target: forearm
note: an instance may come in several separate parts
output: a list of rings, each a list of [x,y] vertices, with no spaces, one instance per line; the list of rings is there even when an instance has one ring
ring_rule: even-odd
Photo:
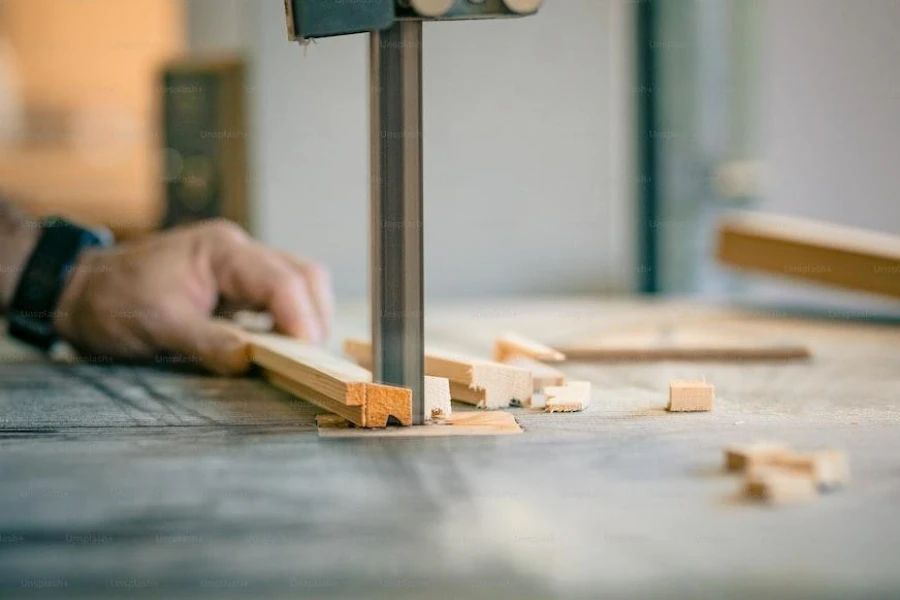
[[[0,314],[6,313],[11,302],[20,276],[40,234],[40,229],[37,221],[30,220],[12,204],[6,201],[0,200]]]

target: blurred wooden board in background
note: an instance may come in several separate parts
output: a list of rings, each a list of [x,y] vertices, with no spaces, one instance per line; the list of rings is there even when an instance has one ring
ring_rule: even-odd
[[[858,291],[900,298],[900,237],[876,232],[784,216],[748,213],[727,218],[720,226],[718,241],[718,259],[726,265],[785,278],[801,279]]]

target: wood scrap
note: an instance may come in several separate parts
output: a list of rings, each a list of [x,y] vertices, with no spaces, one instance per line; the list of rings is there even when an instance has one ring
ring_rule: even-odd
[[[762,441],[749,444],[732,445],[725,448],[725,469],[732,472],[740,472],[748,470],[754,467],[770,464],[779,457],[790,453],[790,448],[785,444],[777,442]]]
[[[513,359],[521,357],[543,362],[562,362],[567,358],[564,354],[553,348],[515,333],[506,333],[495,339],[494,358],[495,362],[508,363]]]
[[[424,381],[425,413],[426,419],[435,422],[444,421],[452,416],[452,406],[449,380],[442,378],[425,376]]]
[[[850,475],[848,458],[846,452],[839,450],[824,450],[805,454],[783,453],[774,456],[771,465],[790,470],[811,477],[817,486],[822,489],[832,489],[844,486],[849,482]]]
[[[783,277],[802,279],[853,290],[900,298],[900,237],[886,234],[785,216],[748,213],[728,218],[719,227],[717,256],[720,262],[730,266]]]
[[[406,426],[412,425],[412,408],[411,389],[373,384],[370,372],[352,363],[334,356],[317,347],[284,336],[259,334],[250,336],[250,354],[253,362],[263,368],[269,381],[281,388],[327,410],[337,413],[361,427],[386,427],[392,422]]]
[[[350,422],[335,415],[318,415],[317,420],[319,436],[325,438],[392,437],[450,437],[473,436],[501,436],[521,434],[523,431],[512,414],[502,411],[469,411],[467,412],[455,412],[446,421],[416,427],[379,429],[362,429],[354,427]]]
[[[714,386],[702,381],[673,381],[670,385],[668,406],[666,411],[673,412],[708,412],[713,410],[714,398]]]
[[[508,407],[513,401],[527,405],[533,394],[533,378],[529,371],[495,362],[448,353],[428,351],[425,356],[425,371],[427,375],[449,379],[452,399],[474,405],[480,408],[497,409]],[[371,364],[372,343],[359,339],[347,339],[344,344],[344,353],[361,364]]]
[[[544,408],[545,412],[555,413],[558,412],[577,412],[582,411],[590,406],[592,390],[592,386],[590,382],[584,381],[573,381],[564,386],[554,386],[546,388],[545,392],[546,396],[546,404]]]
[[[777,467],[764,466],[751,469],[747,474],[744,484],[744,493],[749,498],[759,500],[776,505],[783,505],[809,503],[816,499],[817,495],[816,485],[812,477],[807,474]]]
[[[732,341],[712,340],[683,341],[667,339],[668,335],[655,338],[641,339],[637,338],[618,341],[611,339],[556,345],[557,349],[565,354],[568,361],[579,362],[615,362],[694,361],[700,362],[743,361],[773,361],[808,360],[811,356],[810,348],[798,344],[736,343]]]
[[[533,385],[533,391],[536,393],[542,392],[548,387],[565,385],[567,379],[565,373],[554,367],[530,358],[522,357],[512,358],[504,363],[511,366],[529,371],[532,375]]]

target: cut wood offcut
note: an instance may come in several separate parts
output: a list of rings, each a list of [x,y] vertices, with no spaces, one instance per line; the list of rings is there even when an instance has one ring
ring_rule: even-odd
[[[782,443],[762,441],[748,444],[733,445],[725,448],[725,466],[728,471],[737,472],[746,471],[753,467],[772,463],[778,457],[790,452],[789,446]]]
[[[528,371],[532,374],[533,390],[536,393],[543,392],[548,387],[565,385],[566,381],[566,376],[562,371],[544,363],[525,357],[516,357],[508,360],[504,364]]]
[[[578,412],[584,410],[589,407],[591,399],[592,387],[590,382],[582,381],[573,381],[564,386],[556,386],[546,388],[545,393],[547,398],[545,407],[544,408],[545,412]]]
[[[816,487],[813,478],[805,474],[799,473],[784,469],[764,466],[752,469],[747,475],[744,486],[744,490],[747,497],[778,505],[808,503],[816,499],[817,495]]]
[[[749,472],[761,468],[773,468],[788,471],[811,478],[818,487],[825,489],[831,489],[845,485],[849,482],[850,475],[848,458],[846,452],[839,450],[825,450],[803,453],[795,453],[785,444],[769,442],[759,442],[752,444],[726,447],[725,456],[726,469],[730,471],[742,471]]]
[[[450,390],[452,399],[488,409],[498,409],[507,407],[514,402],[525,404],[530,402],[533,392],[533,377],[529,371],[490,361],[447,353],[427,351],[425,357],[425,373],[430,376],[446,378],[450,381]],[[357,339],[347,339],[344,344],[344,353],[362,365],[371,365],[371,342]]]
[[[712,411],[714,400],[714,386],[702,381],[674,381],[670,384],[669,401],[667,408],[668,412],[705,412]]]
[[[405,426],[412,425],[412,408],[411,389],[374,384],[369,371],[308,344],[286,337],[274,335],[251,335],[250,340],[251,360],[263,369],[265,376],[273,385],[338,415],[363,428],[381,428],[393,423]]]

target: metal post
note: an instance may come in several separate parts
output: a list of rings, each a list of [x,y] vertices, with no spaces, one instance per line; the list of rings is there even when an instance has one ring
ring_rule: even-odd
[[[413,425],[424,424],[423,251],[422,101],[422,23],[418,21],[399,21],[388,30],[370,33],[371,174],[371,283],[373,362],[375,381],[411,388],[413,393]]]

